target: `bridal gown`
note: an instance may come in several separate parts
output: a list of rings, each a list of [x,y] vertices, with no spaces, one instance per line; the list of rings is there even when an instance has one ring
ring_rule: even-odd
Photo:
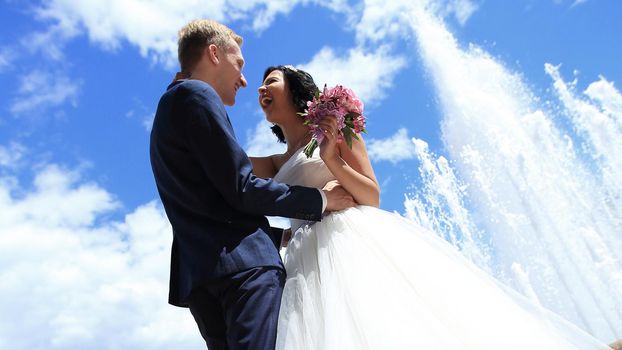
[[[406,349],[519,349],[523,350],[546,349],[609,349],[606,345],[574,326],[510,290],[476,267],[443,239],[399,215],[368,206],[359,206],[325,216],[321,222],[315,223],[292,220],[293,236],[284,255],[287,276],[278,322],[277,349],[289,350]],[[275,179],[281,182],[320,188],[334,178],[317,153],[308,159],[301,149],[282,166]]]

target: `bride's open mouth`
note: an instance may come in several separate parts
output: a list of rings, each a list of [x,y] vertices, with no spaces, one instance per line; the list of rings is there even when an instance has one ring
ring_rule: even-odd
[[[269,96],[265,96],[260,99],[260,104],[263,109],[267,108],[272,102],[272,98],[268,97]]]

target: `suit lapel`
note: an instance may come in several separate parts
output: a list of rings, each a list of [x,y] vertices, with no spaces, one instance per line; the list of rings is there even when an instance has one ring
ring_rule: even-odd
[[[233,126],[232,125],[231,121],[228,115],[229,114],[225,112],[225,115],[230,128],[231,134],[232,134],[234,138],[236,138]]]

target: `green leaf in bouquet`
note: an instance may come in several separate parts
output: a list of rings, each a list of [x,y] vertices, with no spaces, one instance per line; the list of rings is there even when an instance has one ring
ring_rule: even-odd
[[[347,127],[344,127],[342,130],[343,135],[346,142],[349,148],[352,149],[352,137],[353,133],[351,129]]]
[[[320,98],[321,91],[317,87],[316,85],[316,88],[314,92],[314,96],[316,100],[319,100]],[[326,89],[326,85],[325,83],[325,87]]]
[[[354,112],[350,112],[348,113],[343,117],[347,120],[354,120],[355,118],[359,116],[359,114]]]

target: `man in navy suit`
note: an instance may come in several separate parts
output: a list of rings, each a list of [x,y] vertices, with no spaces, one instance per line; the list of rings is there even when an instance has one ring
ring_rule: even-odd
[[[318,189],[287,185],[255,177],[248,157],[238,143],[224,105],[233,106],[238,89],[247,85],[242,72],[244,61],[241,51],[242,38],[222,24],[208,20],[197,20],[188,24],[179,32],[178,55],[182,71],[190,74],[189,79],[176,81],[169,86],[159,102],[151,134],[150,151],[151,163],[160,197],[173,228],[170,280],[169,304],[190,308],[209,349],[274,349],[278,314],[285,277],[285,272],[278,250],[281,238],[269,225],[265,215],[271,215],[318,221],[323,211],[341,210],[354,205],[352,197],[340,186]]]

